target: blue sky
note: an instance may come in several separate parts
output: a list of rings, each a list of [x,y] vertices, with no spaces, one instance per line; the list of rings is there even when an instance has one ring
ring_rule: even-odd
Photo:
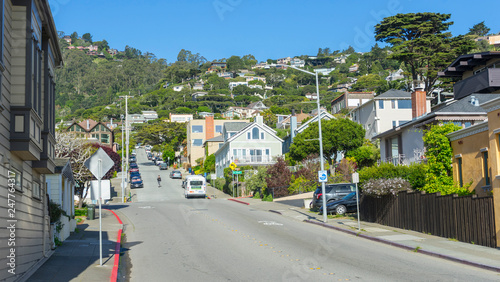
[[[500,32],[500,21],[498,15],[500,4],[499,0],[485,0],[476,5],[471,6],[472,1],[454,0],[382,0],[314,0],[310,1],[284,0],[188,0],[182,1],[162,0],[119,0],[49,0],[57,29],[69,35],[75,30],[80,36],[87,32],[92,34],[94,41],[106,39],[111,47],[122,51],[127,44],[144,52],[152,52],[159,58],[165,58],[170,63],[175,62],[177,55],[182,48],[203,56],[209,61],[236,55],[241,56],[252,53],[259,61],[299,55],[316,55],[319,48],[329,47],[332,51],[345,49],[350,45],[360,52],[369,51],[374,44],[374,25],[378,23],[385,17],[401,13],[431,12],[451,14],[451,19],[454,23],[450,29],[453,35],[465,34],[474,24],[484,21],[494,34]]]

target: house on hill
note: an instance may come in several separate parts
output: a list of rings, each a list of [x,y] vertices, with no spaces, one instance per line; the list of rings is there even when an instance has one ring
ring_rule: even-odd
[[[74,122],[65,130],[73,134],[78,138],[96,142],[111,147],[113,143],[114,137],[113,131],[109,128],[102,122],[98,122],[91,119],[87,119],[78,123]]]

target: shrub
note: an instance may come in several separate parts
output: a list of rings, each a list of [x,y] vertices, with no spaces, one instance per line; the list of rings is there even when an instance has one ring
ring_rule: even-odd
[[[369,180],[374,179],[381,179],[402,178],[408,181],[413,189],[420,190],[425,186],[425,182],[426,164],[413,164],[409,166],[397,165],[397,166],[391,163],[382,163],[382,164],[370,167],[365,167],[359,171],[360,182],[359,186],[364,188],[365,183]]]
[[[261,197],[260,198],[260,193],[258,192],[256,192],[253,197],[255,199],[260,199]]]
[[[261,199],[264,201],[272,202],[273,200],[273,198],[271,194],[269,194],[265,196]]]
[[[368,195],[375,196],[379,196],[392,194],[395,197],[398,193],[402,191],[412,191],[410,184],[407,180],[400,178],[392,178],[390,179],[373,179],[369,180],[364,184],[363,189],[363,194]]]
[[[86,216],[87,214],[87,208],[80,208],[82,209],[75,208],[75,216]]]
[[[59,221],[62,215],[66,213],[64,211],[60,206],[60,205],[52,201],[50,201],[49,207],[50,223],[54,223]]]
[[[296,194],[302,192],[306,192],[313,191],[315,190],[317,185],[316,181],[311,181],[307,179],[303,176],[296,177],[292,175],[292,182],[288,188],[289,195],[290,194]]]

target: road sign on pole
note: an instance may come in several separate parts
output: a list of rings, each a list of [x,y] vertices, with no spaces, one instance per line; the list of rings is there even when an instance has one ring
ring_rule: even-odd
[[[327,182],[328,177],[327,176],[327,171],[325,170],[321,170],[319,171],[318,172],[318,181],[321,182]]]
[[[237,166],[233,161],[229,166],[232,170],[235,170]]]
[[[233,174],[237,175],[238,174],[242,174],[242,171],[236,170],[232,172]]]
[[[102,223],[101,204],[102,200],[101,189],[101,183],[102,177],[104,177],[107,172],[113,167],[114,163],[113,161],[101,147],[91,157],[84,162],[84,164],[98,180],[98,190],[99,196],[98,194],[99,202],[99,234],[100,256],[100,266],[102,266]]]
[[[357,211],[358,229],[359,232],[360,230],[360,221],[359,204],[359,194],[358,189],[359,177],[359,173],[356,172],[352,174],[352,182],[356,184],[356,193]]]

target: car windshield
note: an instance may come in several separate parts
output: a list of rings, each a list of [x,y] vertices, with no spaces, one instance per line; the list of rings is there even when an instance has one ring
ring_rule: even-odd
[[[190,185],[202,185],[203,183],[203,181],[190,181]]]

